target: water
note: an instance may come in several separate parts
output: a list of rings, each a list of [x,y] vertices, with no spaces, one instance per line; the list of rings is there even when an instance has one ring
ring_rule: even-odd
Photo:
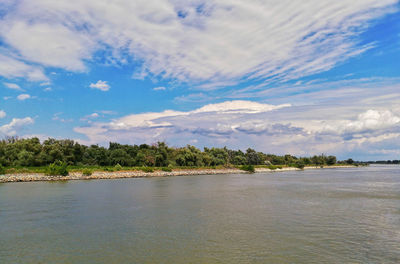
[[[160,178],[56,182],[16,183],[0,184],[0,263],[400,263],[400,166],[372,166],[368,168],[357,168],[301,171],[259,174],[227,175],[214,175]]]

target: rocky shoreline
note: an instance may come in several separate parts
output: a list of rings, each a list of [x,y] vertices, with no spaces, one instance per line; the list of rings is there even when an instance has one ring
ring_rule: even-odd
[[[170,172],[160,171],[149,172],[137,171],[119,171],[113,172],[95,171],[92,175],[88,176],[83,175],[81,172],[72,172],[67,176],[49,176],[42,173],[30,173],[12,174],[0,175],[0,183],[15,182],[51,181],[81,180],[106,179],[134,178],[153,177],[183,176],[206,175],[231,174],[246,174],[248,172],[234,168],[227,168],[223,169],[197,169],[175,170]],[[272,170],[267,168],[256,168],[255,173],[266,172],[271,172],[290,171],[301,170],[301,169],[290,167],[284,167],[286,168]],[[354,168],[354,166],[326,166],[322,168]],[[320,167],[306,167],[303,169],[320,169]]]

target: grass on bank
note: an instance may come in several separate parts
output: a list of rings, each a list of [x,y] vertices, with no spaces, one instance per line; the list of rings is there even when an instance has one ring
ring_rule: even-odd
[[[229,165],[207,166],[202,167],[180,166],[156,167],[132,167],[122,166],[118,164],[114,166],[87,166],[67,165],[66,163],[58,161],[47,166],[33,167],[4,167],[0,165],[0,175],[7,174],[39,173],[42,173],[50,176],[67,175],[72,172],[76,173],[81,173],[85,176],[90,176],[96,171],[114,172],[121,171],[140,171],[148,173],[158,171],[169,172],[183,170],[191,170],[214,169],[234,169],[234,168],[249,172],[255,172],[255,169],[260,168],[266,168],[271,170],[284,169],[282,168],[293,167],[303,169],[305,166],[301,164],[279,165]],[[349,164],[334,164],[333,166],[349,166]],[[308,165],[305,167],[319,167],[322,165]],[[324,164],[324,167],[331,167],[329,166]],[[353,164],[354,166],[358,166],[358,164]]]

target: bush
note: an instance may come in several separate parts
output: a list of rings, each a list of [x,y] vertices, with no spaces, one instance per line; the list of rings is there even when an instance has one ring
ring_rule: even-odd
[[[121,165],[120,164],[116,164],[114,167],[115,170],[118,171],[122,170],[123,169]]]
[[[269,165],[268,168],[269,169],[271,170],[282,169],[282,166],[274,165]]]
[[[172,168],[168,167],[162,167],[161,170],[167,172],[172,172]]]
[[[295,167],[300,169],[304,169],[305,166],[303,162],[299,161],[298,160],[295,164]]]
[[[246,171],[252,173],[256,172],[255,171],[255,169],[254,165],[243,165],[239,167],[241,170]]]
[[[113,168],[106,167],[102,169],[105,171],[109,172],[113,172],[116,170]]]
[[[153,168],[149,167],[143,167],[140,169],[144,172],[149,173],[154,171]]]
[[[86,168],[82,170],[82,175],[87,176],[91,176],[92,174],[92,170],[87,168]]]
[[[67,163],[60,161],[55,161],[54,163],[50,164],[47,168],[46,175],[53,176],[67,176],[69,173],[67,167]]]
[[[0,166],[0,175],[4,175],[6,172],[5,168],[1,165]]]

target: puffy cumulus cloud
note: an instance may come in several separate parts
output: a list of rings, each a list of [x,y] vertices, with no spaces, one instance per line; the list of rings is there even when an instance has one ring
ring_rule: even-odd
[[[18,119],[20,118],[13,118],[11,122],[7,124],[0,126],[0,134],[2,137],[7,136],[15,136],[19,133],[28,125],[34,124],[34,119],[33,119],[30,117],[25,117],[25,118]]]
[[[110,85],[107,84],[107,81],[98,80],[96,83],[92,83],[90,84],[90,88],[95,89],[97,89],[101,91],[105,91],[104,92],[109,90],[110,89]]]
[[[17,96],[17,99],[21,101],[23,101],[31,98],[32,97],[28,94],[21,94]]]
[[[115,119],[108,122],[92,122],[87,126],[74,128],[75,132],[85,135],[87,139],[81,142],[89,144],[96,143],[104,144],[110,141],[116,141],[134,144],[147,143],[153,143],[160,140],[179,146],[192,142],[198,147],[209,146],[225,146],[244,149],[252,147],[261,151],[280,154],[291,153],[297,155],[309,155],[325,153],[337,155],[341,158],[349,157],[349,152],[354,157],[378,157],[377,150],[387,151],[400,148],[400,124],[399,113],[392,109],[366,110],[362,111],[346,107],[340,110],[337,104],[329,105],[290,106],[290,104],[272,105],[249,101],[242,101],[238,100],[206,105],[191,111],[180,111],[168,110],[160,112],[134,114]]]
[[[357,120],[352,121],[348,120],[343,120],[336,123],[326,125],[323,130],[324,131],[332,133],[336,133],[348,137],[352,137],[353,135],[374,133],[376,131],[387,131],[392,128],[396,128],[400,131],[400,117],[393,114],[391,111],[387,110],[382,111],[376,110],[369,110],[365,112],[360,114],[359,113]]]
[[[110,63],[124,64],[133,59],[142,64],[133,76],[144,78],[148,75],[188,82],[195,82],[205,89],[214,89],[225,83],[236,83],[243,79],[287,80],[327,70],[342,61],[359,54],[370,48],[371,44],[364,44],[359,37],[368,27],[371,21],[396,9],[397,0],[336,1],[332,0],[320,1],[316,0],[306,1],[297,0],[269,1],[191,0],[187,1],[175,0],[168,1],[150,0],[125,1],[121,0],[62,0],[58,1],[40,0],[21,0],[5,15],[1,23],[0,33],[5,42],[25,60],[47,66],[58,67],[73,71],[85,70],[85,61],[93,59],[96,52],[100,51]]]
[[[4,118],[5,116],[6,118],[6,112],[4,110],[0,110],[0,119]]]

